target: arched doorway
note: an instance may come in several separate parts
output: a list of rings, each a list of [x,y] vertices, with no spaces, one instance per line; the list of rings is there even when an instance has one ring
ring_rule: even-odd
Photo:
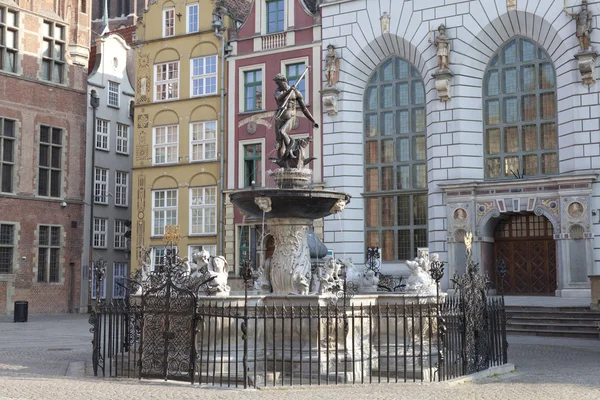
[[[504,292],[508,294],[529,295],[554,295],[557,287],[556,258],[556,246],[553,236],[553,227],[550,221],[544,217],[531,214],[516,214],[500,221],[496,227],[494,233],[495,244],[494,249],[495,260],[501,259],[505,261],[508,271],[504,284]],[[496,287],[500,288],[499,278],[497,277]]]

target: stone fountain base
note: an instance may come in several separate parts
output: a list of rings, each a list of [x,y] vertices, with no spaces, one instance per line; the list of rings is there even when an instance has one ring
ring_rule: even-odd
[[[358,382],[373,379],[404,379],[427,380],[434,379],[435,365],[438,361],[436,306],[439,300],[435,296],[419,297],[408,294],[361,294],[346,300],[347,306],[343,306],[343,299],[321,295],[249,295],[247,302],[248,325],[247,329],[248,347],[247,357],[250,382],[257,385],[291,384],[314,382]],[[224,317],[203,318],[196,341],[198,361],[202,366],[200,371],[222,371],[228,377],[243,375],[243,360],[242,322],[244,297],[232,295],[227,298],[201,297],[199,301],[200,313],[209,309],[217,316],[220,312]],[[241,316],[234,319],[231,315]]]

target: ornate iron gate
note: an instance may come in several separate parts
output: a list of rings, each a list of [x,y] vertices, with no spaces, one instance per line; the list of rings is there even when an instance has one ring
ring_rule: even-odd
[[[149,377],[179,380],[190,380],[193,384],[195,367],[195,342],[197,321],[196,310],[196,297],[192,291],[174,284],[173,279],[173,271],[167,271],[162,277],[162,282],[156,282],[142,297],[142,308],[143,312],[142,325],[142,341],[140,373],[141,377],[149,378]]]

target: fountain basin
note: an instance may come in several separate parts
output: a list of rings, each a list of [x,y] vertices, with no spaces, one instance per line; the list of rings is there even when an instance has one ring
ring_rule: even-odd
[[[269,188],[267,189],[251,189],[240,191],[230,194],[231,201],[243,212],[251,216],[259,217],[263,217],[263,211],[256,202],[255,199],[260,198],[269,198],[271,210],[265,213],[265,218],[269,219],[274,218],[293,218],[316,219],[325,217],[335,212],[331,210],[339,200],[350,201],[350,195],[343,193],[332,191],[304,189],[291,189]]]

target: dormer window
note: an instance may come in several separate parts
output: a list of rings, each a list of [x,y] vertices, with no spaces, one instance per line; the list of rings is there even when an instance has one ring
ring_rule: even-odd
[[[284,30],[284,0],[269,0],[266,2],[267,33],[271,33],[280,32]]]

